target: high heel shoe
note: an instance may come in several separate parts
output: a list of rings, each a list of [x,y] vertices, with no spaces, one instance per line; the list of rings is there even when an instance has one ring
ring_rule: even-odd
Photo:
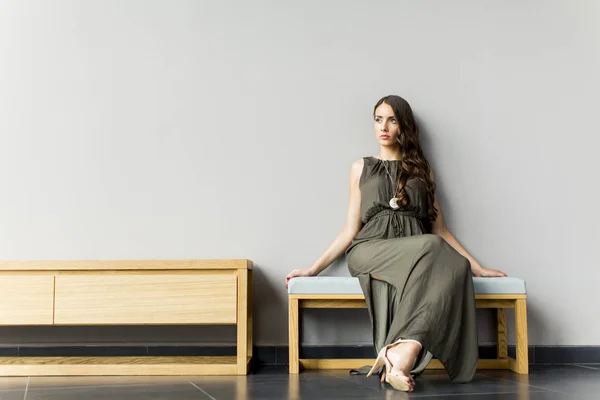
[[[408,340],[401,339],[382,348],[379,352],[376,360],[366,377],[370,377],[376,369],[383,365],[385,367],[381,375],[381,382],[387,382],[395,389],[401,391],[410,391],[414,390],[414,384],[410,376],[406,376],[409,380],[408,382],[400,376],[391,373],[392,365],[387,355],[387,350],[401,343],[408,342],[416,343],[420,345],[418,341],[407,339]],[[413,363],[413,368],[416,361],[416,357]]]

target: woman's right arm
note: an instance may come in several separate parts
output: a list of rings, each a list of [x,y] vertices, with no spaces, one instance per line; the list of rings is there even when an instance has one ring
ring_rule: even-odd
[[[316,276],[342,255],[348,248],[356,235],[362,227],[362,222],[360,216],[361,195],[359,185],[360,178],[364,165],[364,159],[359,159],[353,163],[350,173],[350,196],[347,214],[346,221],[342,229],[332,243],[310,268],[293,270],[286,277],[286,287],[289,279],[298,276]]]

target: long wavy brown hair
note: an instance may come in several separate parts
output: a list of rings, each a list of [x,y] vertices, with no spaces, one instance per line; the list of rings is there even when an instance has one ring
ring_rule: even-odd
[[[423,153],[419,138],[419,129],[414,117],[412,109],[408,102],[400,96],[394,95],[389,95],[380,99],[375,106],[373,112],[375,118],[375,111],[381,104],[385,103],[391,107],[399,124],[400,131],[398,136],[398,140],[402,162],[401,163],[402,172],[399,179],[400,192],[398,197],[400,204],[403,208],[409,206],[409,198],[406,192],[405,185],[410,176],[416,178],[424,183],[428,194],[428,218],[431,225],[437,219],[437,210],[434,206],[435,193],[436,187],[435,183],[431,178],[431,168],[429,163]]]

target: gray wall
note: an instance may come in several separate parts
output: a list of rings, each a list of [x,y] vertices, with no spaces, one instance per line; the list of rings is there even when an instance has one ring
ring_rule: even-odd
[[[348,174],[354,159],[378,153],[371,120],[372,105],[382,96],[393,92],[404,96],[413,106],[422,128],[424,145],[436,172],[440,201],[450,229],[483,265],[528,280],[530,343],[534,345],[600,345],[600,323],[597,314],[599,271],[596,247],[600,244],[597,173],[600,168],[598,106],[600,58],[600,7],[596,1],[298,1],[81,1],[71,0],[41,1],[1,0],[0,15],[0,259],[60,259],[249,258],[256,264],[256,340],[259,345],[287,344],[287,304],[283,278],[293,268],[308,267],[330,243],[344,223],[348,197]],[[93,342],[232,342],[235,338],[233,329],[188,327],[120,328],[12,328],[0,328],[0,343]],[[366,310],[341,312],[308,312],[305,343],[369,344],[371,338]],[[492,341],[487,313],[481,313],[482,343]],[[346,275],[348,271],[334,266],[324,274]]]

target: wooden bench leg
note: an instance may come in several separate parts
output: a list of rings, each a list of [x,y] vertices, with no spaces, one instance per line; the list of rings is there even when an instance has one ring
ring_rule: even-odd
[[[520,374],[528,374],[528,368],[529,364],[528,355],[528,339],[527,322],[526,299],[517,299],[515,302],[515,314],[516,348],[516,360],[511,363],[511,370]]]
[[[497,311],[497,359],[508,359],[508,346],[507,329],[506,310],[503,308],[498,308]]]
[[[299,374],[299,299],[290,298],[288,299],[289,315],[289,374]]]

